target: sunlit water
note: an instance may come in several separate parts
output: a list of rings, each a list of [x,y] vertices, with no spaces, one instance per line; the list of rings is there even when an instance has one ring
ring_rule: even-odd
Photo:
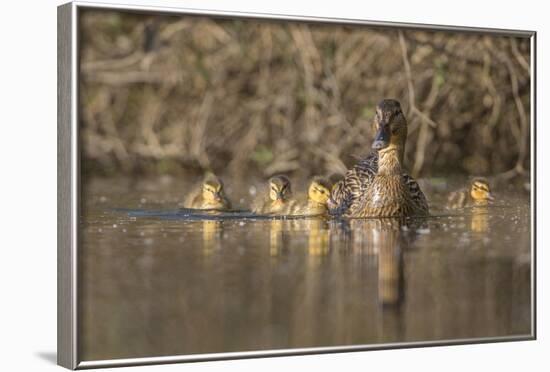
[[[179,204],[191,185],[183,181],[88,180],[83,195],[79,259],[80,269],[80,356],[84,360],[367,344],[409,341],[427,341],[530,334],[530,222],[529,197],[525,192],[495,191],[500,202],[487,208],[478,207],[449,212],[442,207],[445,189],[428,195],[434,217],[405,223],[393,220],[256,219],[247,214],[190,216]],[[244,208],[256,188],[236,187],[227,191]]]

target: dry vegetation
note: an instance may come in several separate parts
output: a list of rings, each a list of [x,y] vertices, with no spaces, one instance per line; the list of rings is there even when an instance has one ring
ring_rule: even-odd
[[[409,121],[409,136],[406,165],[413,174],[427,176],[459,172],[473,174],[499,174],[505,178],[528,174],[530,166],[529,99],[530,87],[529,40],[496,36],[288,23],[140,15],[89,10],[82,14],[81,71],[81,131],[84,148],[83,165],[88,174],[180,173],[210,170],[242,177],[251,173],[262,175],[284,172],[304,176],[342,171],[370,149],[373,108],[381,98],[396,98],[401,101]]]

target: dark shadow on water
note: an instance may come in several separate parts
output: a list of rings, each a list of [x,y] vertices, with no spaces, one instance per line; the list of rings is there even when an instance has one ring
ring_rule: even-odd
[[[164,220],[177,220],[200,221],[212,221],[235,220],[295,220],[313,218],[322,218],[319,216],[293,215],[265,215],[253,213],[247,210],[234,210],[228,211],[204,210],[183,208],[175,209],[140,209],[117,208],[109,210],[116,213],[123,213],[132,218],[158,218]]]
[[[57,353],[52,351],[42,351],[36,353],[37,356],[45,361],[56,365],[57,363]]]

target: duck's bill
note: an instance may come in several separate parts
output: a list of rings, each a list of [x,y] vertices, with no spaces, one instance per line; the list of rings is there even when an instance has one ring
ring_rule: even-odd
[[[494,201],[495,200],[494,196],[490,193],[487,195],[487,199],[490,201]]]
[[[389,145],[390,141],[390,130],[389,125],[384,125],[386,124],[381,123],[375,137],[372,147],[373,150],[380,150],[385,148]]]
[[[280,192],[276,192],[274,196],[276,197],[274,198],[276,199],[272,200],[278,202],[283,200],[283,194]]]

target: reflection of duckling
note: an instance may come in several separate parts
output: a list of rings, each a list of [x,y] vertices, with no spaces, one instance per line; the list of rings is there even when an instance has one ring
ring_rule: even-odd
[[[469,190],[465,189],[451,193],[448,198],[448,208],[455,209],[462,208],[468,206],[483,206],[489,204],[489,202],[494,200],[494,199],[490,191],[490,187],[487,180],[483,178],[475,178],[471,183]]]
[[[214,253],[219,246],[221,240],[222,230],[222,222],[214,220],[204,220],[203,223],[203,251],[202,251],[205,256],[209,256]]]
[[[478,233],[486,233],[489,229],[489,217],[488,210],[487,206],[474,206],[471,211],[472,212],[471,221],[471,231]]]
[[[329,205],[332,214],[343,214],[353,217],[386,217],[423,216],[428,214],[428,205],[425,197],[416,181],[402,170],[405,145],[407,137],[407,122],[398,101],[390,99],[384,99],[377,105],[374,125],[376,132],[375,139],[372,145],[373,152],[349,170],[343,180],[334,186]]]
[[[300,202],[298,202],[291,214],[308,216],[323,215],[328,212],[327,202],[330,197],[331,187],[332,186],[328,180],[320,177],[315,177],[311,182],[308,188],[307,200]]]
[[[262,199],[256,200],[252,209],[254,213],[263,214],[285,215],[290,213],[290,211],[295,207],[295,202],[292,198],[292,193],[290,181],[286,176],[280,175],[272,177],[269,181],[269,196]]]
[[[283,226],[284,221],[276,219],[270,221],[270,256],[278,256],[280,252],[284,245]]]
[[[312,219],[307,222],[307,227],[309,231],[308,236],[308,251],[309,255],[316,256],[323,256],[327,254],[329,250],[330,234],[328,227],[327,221],[323,219]]]
[[[185,206],[188,208],[218,210],[226,210],[231,208],[231,205],[224,193],[222,180],[209,173],[199,187],[192,191],[186,201]]]

